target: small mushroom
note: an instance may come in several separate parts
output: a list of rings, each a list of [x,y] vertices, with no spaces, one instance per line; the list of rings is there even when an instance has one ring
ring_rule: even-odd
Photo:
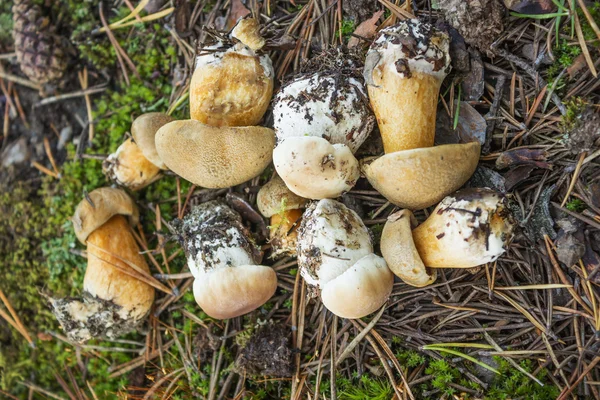
[[[157,112],[153,112],[140,115],[134,120],[131,127],[131,133],[133,138],[140,148],[145,157],[151,162],[159,168],[164,170],[168,168],[162,161],[159,156],[156,149],[155,138],[157,132],[161,127],[170,122],[174,121],[175,119],[166,114]]]
[[[326,308],[338,316],[345,318],[360,318],[374,312],[386,302],[391,292],[393,284],[393,275],[382,258],[374,254],[372,242],[369,232],[356,213],[335,200],[324,199],[310,205],[304,213],[298,236],[298,264],[303,278],[315,292],[320,292],[322,301]]]
[[[373,130],[375,119],[370,109],[364,85],[359,79],[342,74],[326,73],[319,72],[294,80],[284,86],[275,98],[273,109],[274,129],[279,141],[291,137],[321,137],[333,144],[346,144],[354,154]]]
[[[170,170],[187,180],[197,185],[207,188],[226,188],[240,184],[259,175],[269,164],[272,158],[272,152],[275,142],[275,135],[271,129],[262,127],[215,127],[207,125],[195,120],[172,121],[158,130],[156,137],[156,148],[159,156]]]
[[[420,256],[415,245],[412,234],[412,228],[416,227],[417,222],[413,214],[408,210],[402,210],[389,216],[382,232],[380,244],[381,252],[387,264],[392,272],[406,283],[416,287],[424,287],[434,282],[437,277],[437,270],[427,270]]]
[[[241,42],[229,47],[219,44],[202,49],[196,60],[196,67],[192,77],[190,89],[190,104],[191,118],[212,126],[250,126],[257,125],[262,118],[269,105],[273,90],[274,72],[269,55],[259,55]]]
[[[469,268],[494,261],[507,250],[509,244],[512,239],[515,226],[515,222],[508,207],[506,198],[501,194],[490,189],[470,188],[459,191],[452,195],[445,198],[435,209],[427,220],[413,230],[413,236],[414,242],[423,262],[427,267],[436,268]]]
[[[257,203],[260,213],[265,217],[270,219],[269,231],[272,248],[272,257],[276,257],[280,255],[296,255],[297,231],[303,211],[308,200],[297,195],[290,191],[280,177],[275,176],[261,188],[257,195]]]
[[[120,185],[135,191],[140,190],[155,181],[161,169],[148,160],[144,155],[141,149],[133,139],[128,139],[118,147],[116,151],[108,156],[104,161],[102,166],[103,172],[109,179]]]
[[[265,40],[260,34],[260,27],[259,22],[253,18],[241,19],[232,30],[231,36],[244,44],[254,51],[260,50],[265,44]]]
[[[434,142],[437,100],[442,81],[450,70],[449,37],[429,24],[413,19],[403,21],[393,26],[383,29],[369,50],[365,64],[364,74],[372,107],[377,118],[386,154],[375,160],[368,160],[362,164],[363,171],[370,183],[393,204],[410,209],[421,209],[437,203],[446,195],[460,188],[472,174],[477,166],[480,149],[480,143],[455,144],[432,147]]]
[[[271,267],[257,265],[255,258],[257,252],[239,215],[225,204],[218,201],[210,201],[194,207],[182,220],[178,220],[172,224],[181,238],[190,270],[194,277],[193,291],[196,301],[206,314],[214,318],[221,319],[233,318],[247,313],[258,308],[271,298],[277,288],[277,275]]]
[[[91,192],[78,206],[72,220],[78,240],[87,245],[88,262],[83,284],[83,295],[79,298],[50,299],[53,311],[69,338],[77,342],[82,342],[95,337],[105,337],[113,339],[134,329],[147,315],[154,301],[154,291],[153,287],[122,271],[139,269],[149,273],[148,266],[131,232],[130,223],[137,223],[138,211],[132,199],[122,190],[110,188],[100,188]]]
[[[289,137],[280,142],[273,152],[273,162],[279,176],[283,179],[290,190],[299,196],[311,199],[335,198],[352,188],[360,176],[359,163],[353,155],[349,147],[344,144],[331,144],[325,139],[313,136],[306,137]]]

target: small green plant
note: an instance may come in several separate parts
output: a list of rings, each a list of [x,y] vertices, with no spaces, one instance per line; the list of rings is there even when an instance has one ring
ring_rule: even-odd
[[[359,382],[355,384],[346,379],[342,380],[338,380],[339,384],[339,399],[344,400],[362,400],[366,399],[375,400],[387,400],[391,398],[393,393],[393,390],[389,382],[364,375],[360,378]]]
[[[566,204],[566,208],[571,211],[576,212],[581,212],[586,209],[586,204],[581,200],[576,198],[571,200]]]
[[[556,399],[559,395],[558,387],[548,384],[541,386],[516,369],[507,361],[500,357],[493,357],[498,365],[498,369],[501,373],[494,381],[492,385],[485,395],[485,400],[506,400],[516,398],[525,398],[533,400],[547,400]],[[534,369],[533,362],[530,360],[522,360],[519,365],[526,371],[531,373]],[[536,378],[542,381],[547,377],[547,370],[543,369]]]
[[[356,27],[356,23],[353,20],[345,19],[343,20],[342,21],[341,28],[337,31],[336,32],[336,37],[339,38],[341,33],[342,39],[346,39],[350,37],[353,32],[354,32]]]

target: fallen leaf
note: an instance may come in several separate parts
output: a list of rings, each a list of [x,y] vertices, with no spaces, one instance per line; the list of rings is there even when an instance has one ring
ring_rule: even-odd
[[[521,165],[514,168],[505,173],[504,176],[505,181],[507,190],[511,190],[520,183],[524,182],[531,174],[535,167],[530,165]]]
[[[251,13],[246,7],[241,0],[231,0],[231,11],[227,23],[227,30],[231,30],[237,23],[241,19]]]
[[[600,258],[597,253],[591,250],[590,246],[588,244],[582,257],[582,261],[586,269],[588,275],[588,279],[592,282],[596,284],[600,284]]]
[[[569,268],[579,262],[586,249],[584,242],[584,236],[582,231],[570,232],[568,233],[561,229],[558,233],[555,243],[557,256],[559,260]]]
[[[468,103],[463,101],[460,104],[458,123],[455,130],[452,128],[453,122],[445,110],[440,110],[437,115],[436,122],[436,131],[435,144],[443,144],[466,143],[477,141],[482,144],[485,142],[487,124],[483,116]]]
[[[554,9],[552,0],[504,0],[505,6],[511,10],[519,13],[528,14],[545,14],[550,12]]]
[[[382,16],[385,11],[381,10],[374,13],[372,17],[364,21],[358,25],[353,34],[359,36],[369,39],[371,39],[375,36],[377,29],[377,23],[381,16]],[[366,42],[354,36],[350,38],[348,44],[348,48],[352,48],[357,46],[362,43],[363,44],[367,44]]]
[[[495,171],[489,168],[482,166],[478,166],[468,183],[468,187],[485,188],[490,188],[502,193],[506,193],[507,189],[505,179],[502,175]]]
[[[523,165],[533,165],[539,168],[550,169],[550,164],[546,162],[547,156],[546,151],[539,149],[520,148],[503,152],[496,160],[496,167],[499,169],[504,169],[512,166]]]
[[[584,54],[580,54],[579,56],[575,58],[572,65],[571,65],[567,68],[567,72],[571,78],[575,77],[575,76],[581,69],[587,65]]]
[[[464,99],[468,101],[478,101],[483,96],[484,90],[484,65],[479,52],[474,48],[469,48],[469,61],[470,67],[468,72],[463,79],[461,85]]]

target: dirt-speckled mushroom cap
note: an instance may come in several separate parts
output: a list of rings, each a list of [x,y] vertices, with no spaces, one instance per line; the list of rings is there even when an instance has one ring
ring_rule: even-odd
[[[416,287],[424,287],[434,282],[437,277],[437,271],[433,270],[428,272],[415,246],[412,235],[412,227],[417,225],[417,221],[409,210],[402,210],[389,216],[382,232],[380,244],[381,252],[388,266],[392,272],[406,283]]]
[[[215,127],[207,125],[195,120],[172,121],[158,130],[156,137],[156,145],[159,156],[172,172],[197,185],[207,188],[226,188],[240,184],[259,175],[271,162],[275,138],[274,132],[268,128],[251,126],[247,127]]]
[[[374,254],[370,254],[360,259],[343,273],[323,286],[321,290],[321,299],[325,307],[339,317],[352,319],[361,318],[379,309],[388,299],[393,287],[394,278],[384,259]]]
[[[515,222],[507,205],[507,200],[502,194],[486,188],[467,188],[459,191],[443,199],[431,214],[426,221],[413,230],[413,237],[415,245],[425,265],[432,268],[469,268],[494,261],[506,251],[513,236]]]
[[[275,168],[290,190],[300,196],[311,199],[335,198],[348,191],[354,186],[360,175],[359,164],[348,146],[341,144],[330,144],[327,140],[320,137],[309,136],[288,137],[278,144],[273,153],[273,161]]]
[[[251,48],[239,43],[228,49],[218,45],[202,50],[196,61],[196,68],[192,76],[190,91],[190,108],[191,118],[213,126],[253,126],[259,123],[268,107],[271,100],[273,89],[274,71],[269,57],[265,54],[259,56]]]
[[[166,165],[161,160],[156,150],[155,139],[156,134],[159,129],[166,124],[174,120],[175,119],[164,113],[154,112],[141,115],[134,120],[131,126],[131,134],[145,157],[152,163],[161,169],[167,169]]]
[[[464,144],[453,144],[424,148],[400,151],[393,153],[387,154],[371,162],[365,160],[362,165],[362,170],[373,187],[388,200],[395,205],[412,210],[422,209],[433,205],[440,201],[443,197],[457,190],[471,177],[477,166],[480,153],[480,144],[476,142]]]
[[[194,281],[193,288],[195,299],[204,312],[213,318],[220,319],[234,318],[254,310],[269,300],[275,292],[277,285],[277,277],[275,271],[270,267],[259,265],[244,265],[234,267],[218,269],[201,273]]]
[[[301,197],[290,191],[283,180],[278,176],[274,176],[271,180],[261,187],[257,195],[257,205],[260,212],[263,216],[268,218],[276,214],[284,211],[304,208],[309,199]]]
[[[75,233],[79,241],[84,244],[91,233],[106,222],[115,215],[121,215],[128,216],[131,225],[137,224],[139,217],[138,209],[134,202],[128,194],[122,190],[108,187],[103,187],[90,192],[78,205],[72,218]]]
[[[152,183],[159,178],[160,169],[146,158],[141,149],[133,139],[128,139],[120,145],[115,152],[109,155],[104,161],[102,165],[103,173],[111,180],[134,191],[140,190]]]

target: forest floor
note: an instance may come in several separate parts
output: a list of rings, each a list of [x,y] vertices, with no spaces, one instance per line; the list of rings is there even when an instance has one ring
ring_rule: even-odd
[[[31,0],[64,44],[68,62],[61,80],[42,88],[23,74],[14,54],[12,2],[0,2],[0,155],[0,398],[104,399],[114,398],[213,399],[600,399],[600,79],[600,3],[580,0],[463,1],[323,0],[155,0],[136,2],[117,0]],[[442,269],[435,284],[418,289],[397,281],[384,309],[359,321],[335,317],[316,299],[309,299],[294,257],[270,261],[279,279],[277,294],[261,308],[245,316],[223,321],[211,319],[196,305],[183,252],[177,242],[165,241],[167,224],[196,204],[234,192],[256,214],[256,192],[271,176],[273,169],[246,183],[223,191],[199,188],[170,173],[133,196],[141,210],[142,243],[153,274],[160,274],[168,287],[178,289],[178,296],[159,293],[152,314],[137,331],[117,340],[96,340],[77,345],[66,339],[41,292],[68,297],[81,292],[87,254],[76,238],[70,220],[77,203],[92,189],[111,184],[102,173],[102,161],[122,143],[134,118],[147,111],[167,112],[177,119],[189,118],[188,91],[196,54],[215,30],[228,32],[239,18],[251,14],[261,21],[276,74],[276,89],[321,52],[344,44],[365,52],[377,29],[413,16],[450,31],[453,72],[444,80],[439,102],[435,143],[483,142],[479,167],[467,186],[491,187],[508,195],[520,228],[509,250],[496,262],[471,269]],[[359,213],[378,241],[387,216],[397,210],[363,179],[341,199]],[[358,152],[359,157],[383,154],[377,129]],[[432,209],[414,213],[422,222]],[[270,109],[262,125],[273,126]]]

